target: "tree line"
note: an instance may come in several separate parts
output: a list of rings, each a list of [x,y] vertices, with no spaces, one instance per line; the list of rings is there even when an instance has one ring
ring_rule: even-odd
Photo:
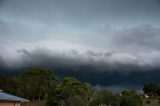
[[[107,89],[97,89],[93,87],[88,83],[84,83],[72,77],[66,77],[62,80],[58,80],[60,79],[55,75],[53,70],[48,68],[44,69],[40,68],[33,68],[25,71],[19,75],[11,78],[3,77],[5,76],[0,76],[0,89],[1,89],[6,92],[10,93],[26,98],[30,100],[37,100],[42,101],[40,100],[45,100],[47,106],[142,106],[143,102],[141,95],[140,95],[136,92],[132,90],[124,90],[119,94],[114,93],[111,91]],[[144,89],[143,89],[145,93],[151,96],[159,96],[160,94],[160,87],[158,84],[153,83],[144,85]]]

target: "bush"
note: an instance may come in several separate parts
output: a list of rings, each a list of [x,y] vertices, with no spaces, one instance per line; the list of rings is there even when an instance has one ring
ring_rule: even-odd
[[[87,105],[83,100],[81,96],[74,96],[69,98],[68,99],[68,106],[87,106]]]
[[[147,104],[151,104],[151,101],[149,100],[146,101]]]
[[[133,96],[127,96],[125,95],[121,97],[121,101],[120,106],[142,106],[142,102],[141,99],[138,98]]]
[[[132,91],[128,90],[124,90],[122,93],[121,102],[120,101],[120,106],[142,106],[142,99],[139,95],[138,96],[136,92],[131,90]]]

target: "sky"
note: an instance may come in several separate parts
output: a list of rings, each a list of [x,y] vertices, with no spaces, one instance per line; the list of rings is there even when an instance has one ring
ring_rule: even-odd
[[[62,77],[68,75],[74,76],[83,81],[89,82],[94,85],[109,86],[126,85],[133,85],[138,86],[148,82],[157,81],[155,82],[160,82],[158,78],[160,75],[160,23],[160,0],[0,0],[0,64],[1,72],[7,73],[8,72],[13,72],[17,70],[22,70],[31,67],[53,67],[58,75]]]

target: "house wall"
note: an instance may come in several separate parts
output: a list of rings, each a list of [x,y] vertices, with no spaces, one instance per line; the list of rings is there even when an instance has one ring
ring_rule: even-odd
[[[4,101],[0,101],[0,106],[20,106],[20,103],[12,102]]]

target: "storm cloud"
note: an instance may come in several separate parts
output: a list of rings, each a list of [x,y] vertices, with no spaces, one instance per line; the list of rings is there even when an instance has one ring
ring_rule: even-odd
[[[61,77],[68,75],[70,76],[74,76],[80,80],[90,82],[95,85],[114,86],[114,85],[127,84],[139,85],[148,82],[155,81],[160,82],[158,79],[160,67],[160,20],[159,22],[160,14],[160,4],[159,0],[122,0],[120,1],[114,0],[46,0],[0,0],[0,66],[2,74],[9,73],[19,73],[26,68],[37,67],[49,67],[54,68],[57,74]]]

